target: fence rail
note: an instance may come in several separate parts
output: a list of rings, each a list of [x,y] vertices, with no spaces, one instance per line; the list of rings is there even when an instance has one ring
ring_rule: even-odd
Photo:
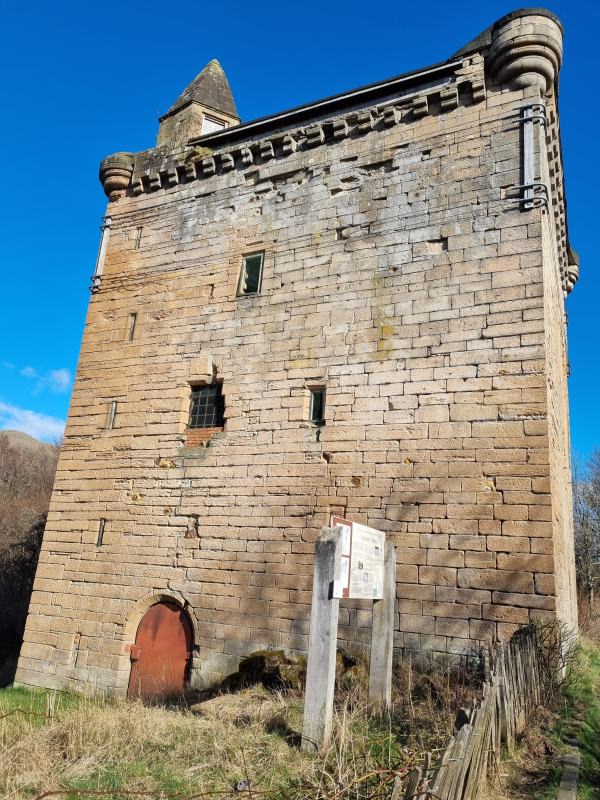
[[[509,642],[493,650],[487,663],[487,679],[483,687],[483,697],[475,709],[460,714],[462,724],[448,744],[441,758],[435,762],[431,754],[427,754],[423,766],[416,768],[404,779],[396,779],[391,800],[476,800],[491,773],[498,768],[502,745],[511,752],[517,739],[523,732],[531,712],[540,703],[543,677],[539,655],[539,645],[534,628],[519,633]]]

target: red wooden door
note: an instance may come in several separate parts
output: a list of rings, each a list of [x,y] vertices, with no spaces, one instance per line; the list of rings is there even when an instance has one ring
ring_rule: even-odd
[[[131,649],[131,671],[127,697],[140,697],[146,700],[158,701],[179,695],[183,689],[187,678],[192,644],[192,626],[186,613],[176,603],[160,602],[150,607],[140,622],[136,636],[135,644]]]

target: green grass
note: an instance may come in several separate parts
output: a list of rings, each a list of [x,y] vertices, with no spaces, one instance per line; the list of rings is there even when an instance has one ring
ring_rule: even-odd
[[[79,706],[84,699],[80,696],[64,692],[56,692],[51,690],[20,687],[11,686],[0,690],[0,718],[8,719],[13,716],[19,716],[28,720],[32,726],[42,726],[56,716]]]
[[[579,800],[600,800],[600,645],[583,639],[577,649],[573,671],[563,690],[564,704],[557,726],[556,733],[560,741],[564,743],[566,739],[573,738],[578,740],[581,756],[580,781],[578,795]]]
[[[557,753],[562,754],[569,750],[569,741],[577,740],[581,756],[578,795],[578,800],[600,800],[600,645],[582,638],[576,649],[571,670],[563,686],[554,724],[545,734],[549,742]],[[547,758],[540,766],[541,770],[547,770],[543,791],[535,788],[531,796],[537,800],[553,800],[557,797],[562,775],[562,761],[554,755]]]

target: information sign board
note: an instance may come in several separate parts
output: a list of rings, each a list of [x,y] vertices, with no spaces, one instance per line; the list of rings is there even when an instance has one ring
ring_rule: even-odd
[[[340,571],[334,582],[333,593],[334,598],[380,600],[383,596],[385,539],[385,533],[337,516],[332,516],[331,525],[342,527]]]

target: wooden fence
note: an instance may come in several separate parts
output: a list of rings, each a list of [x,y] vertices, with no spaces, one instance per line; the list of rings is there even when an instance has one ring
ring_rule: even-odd
[[[448,744],[441,759],[434,760],[431,754],[427,754],[423,767],[415,768],[405,779],[396,779],[391,800],[476,800],[490,775],[498,768],[502,745],[511,751],[517,738],[522,734],[530,714],[541,700],[543,674],[535,630],[527,629],[518,634],[509,642],[492,651],[486,663],[487,680],[484,684],[482,700],[476,708],[460,715],[462,724]]]

